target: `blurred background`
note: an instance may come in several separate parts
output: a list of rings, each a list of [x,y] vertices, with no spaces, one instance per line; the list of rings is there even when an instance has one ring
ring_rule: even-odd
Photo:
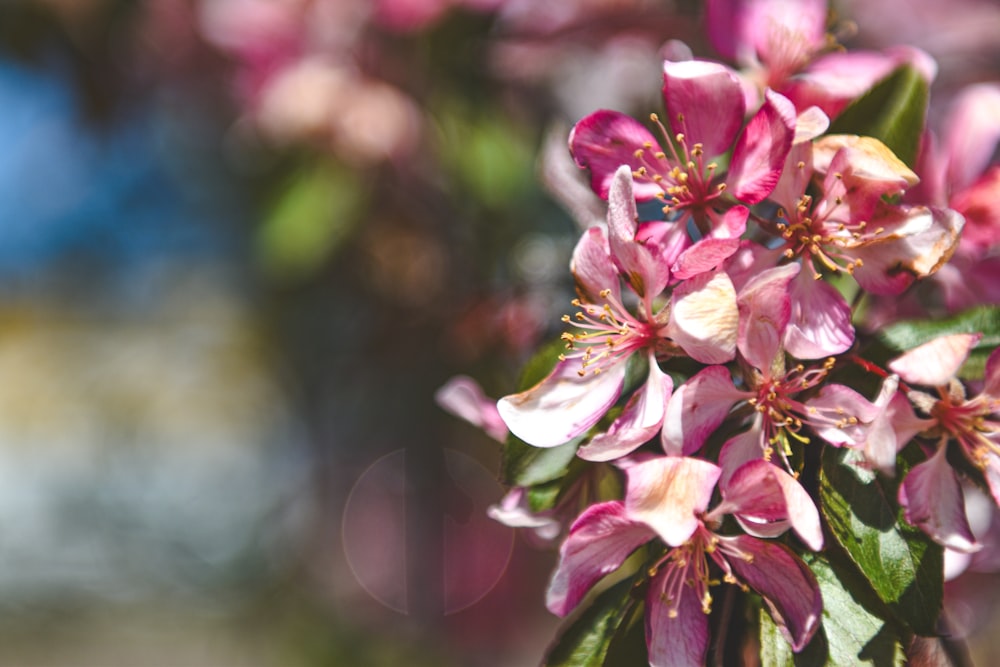
[[[573,292],[567,264],[579,230],[604,216],[565,150],[568,127],[595,108],[613,108],[640,115],[659,110],[660,58],[674,39],[708,55],[697,0],[9,0],[0,4],[0,667],[174,666],[277,667],[414,665],[491,667],[535,665],[558,624],[543,608],[543,590],[555,557],[486,518],[486,508],[500,499],[498,444],[435,406],[433,392],[457,373],[472,375],[492,397],[511,392],[525,358],[554,332]],[[940,59],[940,90],[998,75],[1000,11],[994,3],[912,3],[849,1],[837,7],[865,25],[853,38],[868,49],[902,41],[923,47]]]

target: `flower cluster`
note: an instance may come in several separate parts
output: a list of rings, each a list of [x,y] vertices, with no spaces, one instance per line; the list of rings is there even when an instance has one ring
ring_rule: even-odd
[[[911,47],[876,53],[843,51],[826,29],[826,2],[769,0],[711,0],[706,4],[710,40],[729,64],[696,58],[663,62],[663,114],[642,122],[618,111],[600,110],[578,121],[569,137],[569,151],[607,207],[607,223],[584,231],[570,262],[577,295],[564,319],[563,348],[546,377],[488,407],[512,434],[507,446],[571,452],[567,465],[542,479],[554,500],[530,502],[533,484],[508,474],[513,488],[501,520],[553,530],[556,504],[578,486],[582,469],[607,468],[623,477],[623,498],[594,498],[568,527],[547,595],[548,609],[562,617],[576,610],[607,576],[632,577],[634,598],[644,600],[645,647],[650,665],[703,665],[709,649],[715,589],[725,582],[760,595],[776,628],[796,653],[807,647],[822,622],[823,594],[812,564],[833,561],[823,537],[831,534],[883,602],[895,602],[866,553],[865,539],[900,539],[907,557],[948,549],[971,553],[981,548],[965,514],[962,480],[986,487],[1000,504],[1000,353],[993,351],[1000,332],[995,304],[997,250],[1000,245],[1000,166],[988,166],[1000,134],[1000,87],[981,83],[958,99],[942,148],[924,124],[926,95],[936,68],[930,57]],[[869,492],[883,500],[890,523],[865,534],[864,508],[850,505]],[[896,319],[918,283],[928,293],[906,323]],[[962,291],[957,278],[973,266],[990,289]],[[900,618],[916,634],[929,634],[928,624],[904,612]],[[934,581],[907,581],[940,592],[940,564]],[[960,310],[959,317],[934,324],[932,319]]]

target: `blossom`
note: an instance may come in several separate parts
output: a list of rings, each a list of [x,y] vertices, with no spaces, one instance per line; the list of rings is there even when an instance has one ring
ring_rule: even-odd
[[[898,294],[917,279],[934,273],[953,255],[964,221],[954,210],[886,203],[885,198],[897,196],[919,181],[916,175],[883,144],[874,138],[849,135],[827,135],[814,143],[798,142],[789,154],[784,173],[771,198],[780,206],[775,230],[785,242],[782,251],[787,259],[797,258],[804,266],[792,287],[793,317],[784,342],[790,353],[806,360],[844,352],[854,340],[850,306],[836,289],[821,280],[821,271],[850,274],[864,290],[876,294]],[[819,189],[817,194],[810,194],[809,186],[815,178]]]
[[[827,31],[827,0],[706,0],[706,19],[709,39],[718,52],[741,67],[740,74],[749,85],[749,96],[754,98],[758,91],[770,88],[788,97],[799,111],[815,105],[831,117],[837,116],[845,107],[902,64],[914,65],[929,83],[936,74],[936,64],[930,56],[913,47],[893,47],[882,52],[866,51],[845,51],[839,48],[835,36]]]
[[[598,422],[622,394],[628,361],[642,354],[648,365],[647,379],[607,431],[595,438],[581,454],[596,460],[608,460],[630,452],[654,436],[661,428],[666,400],[673,388],[671,378],[658,367],[658,356],[685,355],[703,363],[722,363],[734,358],[738,320],[735,291],[725,272],[689,270],[690,277],[674,287],[668,303],[659,309],[655,301],[675,276],[671,270],[687,252],[696,250],[682,225],[668,222],[638,223],[630,168],[624,166],[616,172],[609,195],[608,229],[594,227],[585,232],[574,251],[572,266],[580,298],[573,302],[579,309],[575,317],[565,316],[564,321],[578,330],[562,334],[567,348],[550,374],[529,390],[500,399],[498,412],[513,433],[530,444],[541,447],[557,446],[586,432]],[[638,301],[638,312],[633,313],[624,303],[621,278]]]
[[[588,116],[577,123],[570,136],[570,149],[578,165],[590,170],[592,189],[607,198],[612,176],[621,164],[627,164],[633,171],[636,198],[641,201],[659,198],[665,203],[665,211],[676,214],[685,222],[691,215],[705,234],[719,224],[723,193],[729,193],[743,204],[754,204],[763,200],[775,186],[794,133],[795,115],[791,102],[776,93],[768,93],[764,104],[743,129],[746,106],[741,84],[729,69],[718,63],[690,60],[664,63],[663,98],[667,116],[667,128],[654,116],[663,138],[663,144],[637,120],[616,111],[602,110]],[[731,149],[732,159],[726,176],[718,175],[718,164],[712,160]],[[744,229],[737,229],[729,237],[738,237]]]
[[[719,569],[725,582],[756,590],[764,599],[778,627],[797,652],[807,644],[818,627],[823,603],[814,575],[788,547],[756,537],[778,535],[790,526],[810,549],[821,549],[823,543],[818,511],[801,487],[788,485],[791,476],[761,460],[742,466],[720,490],[722,499],[714,509],[706,511],[722,469],[707,461],[684,457],[654,457],[627,467],[626,500],[594,504],[578,516],[560,550],[560,560],[547,592],[547,607],[560,617],[570,613],[601,578],[619,568],[632,551],[645,544],[660,554],[652,565],[646,603],[646,636],[650,665],[703,665],[708,642],[708,615],[712,601],[713,569]],[[718,532],[725,514],[733,515],[748,534],[726,535]]]
[[[930,427],[924,432],[928,437],[937,439],[937,444],[928,459],[912,468],[900,487],[899,498],[909,522],[922,528],[932,539],[954,550],[974,551],[979,548],[966,517],[960,480],[946,458],[948,443],[955,443],[962,454],[982,475],[996,503],[1000,504],[1000,353],[995,349],[986,362],[983,391],[970,399],[955,375],[971,350],[982,337],[978,334],[953,334],[936,338],[907,352],[889,364],[906,382],[934,387],[938,397],[916,391],[910,391],[910,399],[930,416]]]

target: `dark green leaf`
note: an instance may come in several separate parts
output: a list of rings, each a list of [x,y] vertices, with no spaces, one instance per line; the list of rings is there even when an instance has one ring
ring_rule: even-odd
[[[830,134],[854,134],[873,137],[880,140],[907,165],[913,167],[924,126],[929,94],[927,82],[913,66],[904,65],[893,72],[845,109],[832,123],[830,129]]]
[[[542,448],[531,446],[511,434],[505,443],[502,458],[502,483],[513,486],[530,486],[554,481],[564,476],[570,463],[574,460],[580,439],[576,439],[568,443],[550,448]]]
[[[844,458],[851,456],[852,451],[828,446],[823,451],[820,478],[820,495],[823,514],[835,539],[842,546],[881,600],[886,604],[896,617],[919,634],[932,635],[942,605],[943,550],[919,530],[902,522],[895,498],[895,488],[886,490],[873,474],[846,463]]]
[[[618,635],[622,635],[614,654],[619,656],[623,650],[634,651],[633,642],[627,640],[636,619],[641,617],[642,604],[632,596],[633,577],[622,581],[600,594],[586,610],[566,627],[548,651],[543,663],[544,667],[618,667],[610,662],[606,662],[612,643]]]
[[[812,640],[799,654],[795,654],[765,609],[760,612],[761,663],[769,667],[853,667],[863,665],[878,667],[898,667],[905,662],[900,639],[886,622],[862,604],[850,592],[858,587],[846,570],[832,566],[822,555],[807,556],[806,561],[816,577],[822,593],[824,605],[821,627]]]
[[[537,513],[551,509],[555,506],[563,487],[561,479],[556,481],[540,484],[530,487],[527,491],[528,505],[530,510]]]

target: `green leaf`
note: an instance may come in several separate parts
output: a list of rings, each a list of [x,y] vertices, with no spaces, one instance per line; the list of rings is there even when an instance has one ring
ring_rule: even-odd
[[[866,665],[877,667],[898,667],[905,663],[901,640],[885,621],[856,599],[851,591],[858,589],[857,582],[851,582],[851,573],[840,567],[834,567],[824,556],[817,554],[805,557],[806,562],[815,575],[821,590],[824,604],[821,627],[808,645],[799,654],[794,654],[768,613],[762,608],[760,614],[761,663],[770,667],[852,667]]]
[[[359,214],[367,197],[366,188],[356,173],[333,164],[319,163],[304,169],[293,176],[265,217],[255,239],[257,256],[263,270],[272,277],[284,281],[292,281],[309,277],[349,238],[360,220]]]
[[[515,436],[509,435],[502,454],[502,483],[514,486],[529,486],[547,483],[561,478],[567,473],[570,463],[574,460],[580,440],[579,438],[559,446],[548,448],[535,447],[526,443]]]
[[[978,306],[946,319],[930,320],[915,320],[899,322],[883,328],[878,334],[875,341],[865,352],[865,358],[884,365],[889,360],[903,353],[940,336],[959,333],[982,333],[983,337],[959,372],[959,377],[966,379],[981,379],[989,353],[1000,344],[1000,306]]]
[[[878,596],[897,618],[919,634],[933,635],[942,604],[943,586],[943,550],[921,531],[906,524],[895,501],[895,488],[885,489],[870,472],[860,470],[844,461],[854,453],[847,449],[827,446],[823,451],[820,478],[820,495],[822,510],[832,533]]]
[[[566,627],[548,651],[543,663],[543,667],[616,667],[620,662],[612,663],[607,659],[617,636],[622,635],[613,652],[613,656],[635,651],[634,642],[627,639],[634,634],[633,629],[637,619],[641,619],[643,605],[631,595],[634,579],[630,577],[618,583],[600,594],[586,610]]]
[[[528,488],[527,493],[528,505],[531,512],[542,512],[554,508],[557,502],[559,496],[563,489],[562,479],[536,485]]]
[[[929,95],[928,84],[920,73],[911,65],[904,65],[876,84],[870,90],[847,107],[832,123],[830,129],[830,134],[854,134],[878,138],[903,161],[913,168],[924,126]]]

